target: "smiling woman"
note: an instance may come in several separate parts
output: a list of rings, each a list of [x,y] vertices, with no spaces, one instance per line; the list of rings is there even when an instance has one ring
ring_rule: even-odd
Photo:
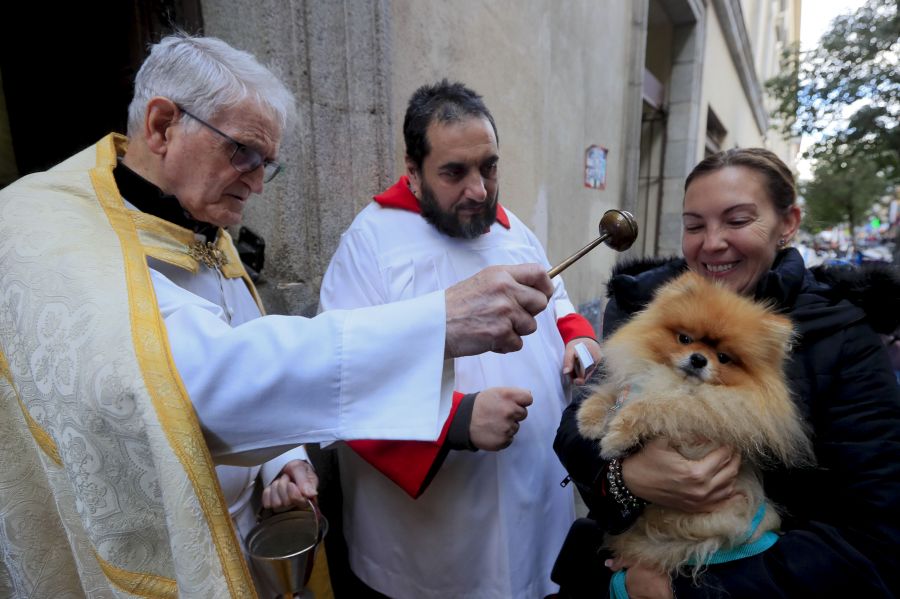
[[[608,553],[595,553],[604,534],[628,531],[647,503],[687,513],[709,512],[731,500],[743,456],[726,446],[717,447],[700,459],[687,459],[661,436],[636,447],[613,467],[599,457],[596,442],[580,437],[576,424],[581,392],[565,412],[553,446],[584,497],[594,521],[587,533],[568,542],[554,572],[563,597],[595,596],[612,574],[602,566],[627,569],[623,579],[630,593],[642,596],[691,598],[698,597],[896,597],[900,591],[900,393],[882,343],[864,309],[879,290],[862,285],[854,285],[854,293],[807,270],[798,251],[788,246],[801,221],[790,169],[765,149],[735,149],[709,156],[693,170],[685,185],[683,258],[619,265],[608,282],[609,299],[602,324],[605,338],[646,307],[661,286],[687,269],[770,306],[793,321],[796,337],[791,346],[785,374],[794,401],[812,432],[816,467],[773,468],[762,473],[766,493],[786,512],[776,544],[759,554],[723,563],[701,564],[702,571],[661,572],[639,564],[624,564]],[[589,562],[590,581],[564,566],[574,559]],[[605,482],[613,470],[619,497],[638,498],[636,503],[621,502]],[[590,537],[593,549],[577,544],[577,539]],[[892,277],[892,293],[900,291],[896,276]],[[642,589],[653,589],[653,595],[640,595]]]
[[[731,151],[714,155],[701,162],[687,178],[683,211],[684,233],[682,245],[683,253],[690,269],[702,275],[719,281],[732,290],[745,295],[752,295],[758,282],[774,263],[777,251],[782,249],[798,230],[801,210],[795,205],[796,194],[790,172],[779,168],[780,160],[767,152],[749,149]]]

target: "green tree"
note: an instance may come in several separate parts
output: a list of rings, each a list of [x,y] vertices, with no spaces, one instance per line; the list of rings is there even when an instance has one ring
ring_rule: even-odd
[[[815,136],[818,140],[806,154],[814,160],[835,154],[864,156],[876,162],[890,181],[900,178],[900,54],[900,0],[869,0],[855,12],[845,14],[834,19],[817,47],[805,52],[792,47],[783,57],[781,75],[768,81],[766,85],[778,103],[773,116],[787,135],[805,134]],[[815,10],[815,3],[810,3],[809,10]]]
[[[863,157],[853,155],[847,157],[835,156],[821,158],[815,170],[815,178],[802,186],[801,192],[806,202],[806,216],[804,220],[805,226],[814,232],[847,222],[853,227],[863,224],[868,211],[884,193],[888,185],[883,173],[876,163]]]

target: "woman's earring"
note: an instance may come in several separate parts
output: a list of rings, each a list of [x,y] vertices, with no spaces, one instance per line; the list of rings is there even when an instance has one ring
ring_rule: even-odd
[[[779,247],[784,247],[786,243],[786,242],[785,238],[780,238],[777,243]]]

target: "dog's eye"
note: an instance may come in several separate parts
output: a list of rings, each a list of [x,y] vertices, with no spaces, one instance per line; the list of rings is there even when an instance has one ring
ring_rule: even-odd
[[[720,363],[725,364],[732,362],[732,358],[726,354],[724,353],[719,353],[718,352],[717,357]]]
[[[678,335],[678,339],[679,343],[686,345],[691,344],[694,340],[689,336],[685,334],[681,333]]]

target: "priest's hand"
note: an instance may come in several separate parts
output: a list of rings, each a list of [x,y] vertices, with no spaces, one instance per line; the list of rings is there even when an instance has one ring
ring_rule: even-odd
[[[262,491],[262,507],[276,511],[284,511],[298,507],[303,507],[307,505],[307,500],[317,496],[318,479],[311,464],[304,460],[292,460],[285,465],[277,478]]]
[[[450,358],[487,352],[507,353],[519,350],[523,344],[522,337],[534,332],[538,326],[533,316],[545,309],[553,290],[553,286],[543,267],[537,264],[489,267],[447,289],[445,293],[446,317],[445,357]]]
[[[496,451],[504,449],[510,445],[519,429],[519,423],[527,417],[527,407],[533,403],[532,393],[524,389],[511,387],[493,387],[479,392],[475,398],[469,432],[470,441],[477,448],[490,451]]]

